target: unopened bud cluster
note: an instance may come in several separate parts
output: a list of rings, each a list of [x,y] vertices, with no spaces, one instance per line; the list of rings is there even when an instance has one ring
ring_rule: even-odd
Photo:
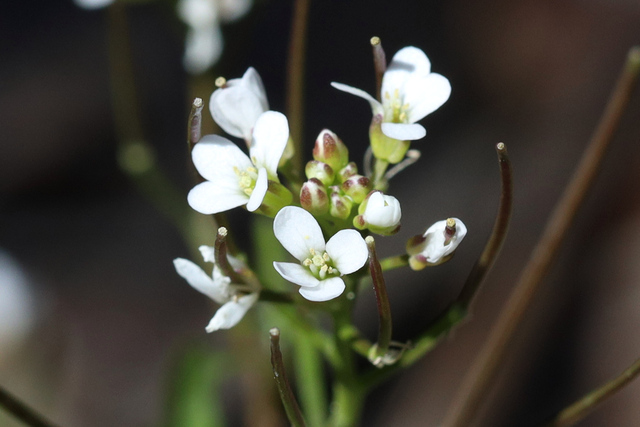
[[[307,180],[302,186],[300,194],[300,202],[302,207],[316,216],[326,216],[352,222],[360,230],[366,229],[379,234],[392,234],[399,229],[400,215],[400,207],[396,199],[390,196],[383,196],[379,191],[373,192],[373,184],[369,178],[358,173],[358,169],[355,162],[350,162],[348,148],[334,132],[324,129],[317,137],[313,151],[313,160],[309,161],[304,169]],[[386,215],[379,212],[378,196],[374,197],[373,208],[367,209],[368,201],[374,193],[384,198],[383,204],[391,204],[394,208],[394,213]]]

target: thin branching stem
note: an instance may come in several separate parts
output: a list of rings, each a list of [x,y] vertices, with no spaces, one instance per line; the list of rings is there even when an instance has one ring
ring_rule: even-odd
[[[271,361],[274,374],[274,378],[287,416],[292,426],[297,427],[304,427],[305,423],[299,406],[292,391],[289,383],[287,379],[283,360],[279,344],[280,336],[280,332],[278,328],[273,328],[269,331],[271,344]]]
[[[505,144],[501,142],[496,145],[500,170],[501,182],[501,194],[498,211],[492,232],[480,256],[473,267],[468,277],[456,302],[464,309],[468,310],[471,303],[486,275],[494,263],[506,238],[511,216],[513,200],[513,181],[511,164]]]
[[[465,319],[469,305],[477,293],[484,278],[496,259],[506,236],[512,208],[513,195],[512,172],[507,150],[503,143],[498,143],[496,147],[500,171],[501,187],[501,193],[498,211],[492,232],[476,264],[472,269],[459,296],[442,314],[438,316],[427,330],[415,340],[411,348],[407,350],[398,362],[379,371],[374,371],[367,375],[365,380],[371,387],[383,381],[398,369],[410,366],[430,351],[456,326]],[[401,255],[382,260],[381,264],[383,271],[408,265],[408,255]]]
[[[518,283],[509,298],[486,342],[464,381],[442,425],[449,427],[468,427],[477,419],[477,415],[496,377],[498,369],[502,365],[509,344],[539,288],[539,284],[555,258],[559,248],[578,210],[594,180],[608,146],[612,139],[629,100],[640,69],[640,48],[636,47],[631,50],[626,64],[592,138],[569,184],[565,190],[545,228],[544,232],[522,273]]]
[[[289,121],[290,131],[290,135],[295,145],[295,153],[291,160],[296,176],[302,176],[303,155],[302,151],[303,141],[304,96],[304,82],[306,51],[306,44],[307,26],[309,10],[311,0],[296,0],[294,6],[292,25],[290,36],[287,70],[288,79],[287,84],[287,114]]]
[[[622,389],[640,374],[640,359],[638,359],[617,377],[598,388],[590,392],[554,416],[548,423],[544,424],[544,427],[568,427],[574,425],[585,417],[596,408],[596,406]]]
[[[27,425],[31,427],[55,427],[55,425],[45,419],[39,414],[17,398],[1,387],[0,388],[0,407],[2,407],[8,412]]]

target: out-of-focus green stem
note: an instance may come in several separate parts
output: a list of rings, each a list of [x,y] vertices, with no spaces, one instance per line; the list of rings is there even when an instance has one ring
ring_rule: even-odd
[[[298,390],[299,395],[304,414],[309,426],[323,426],[328,412],[328,405],[324,380],[324,372],[321,354],[314,345],[310,336],[304,333],[297,333],[295,339],[295,353],[294,366],[299,385]]]
[[[16,417],[18,419],[30,427],[55,427],[55,425],[42,417],[42,416],[8,392],[1,387],[0,388],[0,406]]]
[[[573,425],[581,420],[594,410],[596,406],[619,391],[628,384],[640,374],[640,359],[638,359],[620,375],[597,389],[590,392],[566,408],[561,411],[550,421],[543,426],[546,427],[568,427]]]
[[[409,255],[405,254],[401,254],[403,255],[398,255],[385,258],[380,261],[382,271],[386,271],[408,266]]]

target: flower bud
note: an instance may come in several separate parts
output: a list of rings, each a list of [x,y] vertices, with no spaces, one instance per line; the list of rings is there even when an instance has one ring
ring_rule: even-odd
[[[314,215],[321,215],[326,214],[329,210],[329,198],[325,187],[319,179],[315,178],[312,178],[303,184],[300,193],[300,203],[303,208]]]
[[[313,160],[308,162],[305,168],[305,174],[308,179],[316,178],[320,181],[326,186],[332,185],[335,177],[334,170],[327,164],[317,160]]]
[[[343,183],[349,178],[354,175],[358,174],[358,170],[357,166],[355,162],[349,162],[345,167],[340,170],[339,170],[337,175],[340,182]]]
[[[403,141],[391,138],[387,136],[382,132],[381,125],[384,117],[380,114],[373,115],[373,118],[370,127],[370,140],[371,146],[374,156],[378,159],[386,161],[392,164],[396,164],[403,160],[410,146],[410,141]]]
[[[399,201],[394,196],[386,195],[379,191],[373,191],[359,207],[358,212],[360,213],[354,219],[353,223],[356,228],[361,229],[367,228],[372,232],[377,234],[386,235],[394,234],[400,229],[401,210]]]
[[[278,182],[269,180],[266,194],[260,206],[256,211],[269,217],[274,217],[279,210],[286,206],[291,204],[293,197],[290,191],[284,186]]]
[[[331,193],[330,204],[330,215],[337,218],[346,219],[350,216],[353,205],[353,200],[348,196],[344,195],[340,195],[339,187],[335,186],[336,187],[332,187],[333,192]]]
[[[342,169],[349,161],[349,154],[346,145],[340,140],[336,134],[325,128],[317,137],[313,151],[313,157],[315,160],[323,162],[327,164],[335,171]]]
[[[408,255],[410,255],[409,264],[412,269],[417,271],[429,266],[439,265],[447,261],[453,256],[454,252],[467,233],[467,229],[463,222],[456,218],[449,218],[449,219],[436,222],[432,226],[428,228],[424,234],[415,236],[408,241],[406,247]]]
[[[372,184],[369,178],[365,177],[361,175],[353,175],[344,182],[341,187],[344,193],[351,197],[355,203],[359,204],[362,203],[365,198],[369,193],[372,189]]]

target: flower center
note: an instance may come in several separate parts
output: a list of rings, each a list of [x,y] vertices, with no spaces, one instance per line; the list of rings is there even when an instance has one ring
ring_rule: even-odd
[[[328,276],[339,276],[340,274],[338,270],[333,265],[327,252],[322,252],[322,255],[313,248],[309,250],[310,252],[310,257],[306,258],[302,263],[302,265],[306,266],[317,279],[324,280]]]
[[[238,182],[241,189],[247,196],[251,196],[252,192],[255,187],[258,176],[258,172],[256,168],[252,167],[248,167],[246,170],[242,171],[238,167],[234,166],[234,171],[238,178]]]
[[[393,123],[408,123],[408,117],[407,112],[410,106],[409,103],[403,103],[402,97],[400,95],[399,89],[395,89],[392,97],[389,92],[385,92],[384,97],[387,102],[387,108],[385,112],[388,117],[389,121]]]

